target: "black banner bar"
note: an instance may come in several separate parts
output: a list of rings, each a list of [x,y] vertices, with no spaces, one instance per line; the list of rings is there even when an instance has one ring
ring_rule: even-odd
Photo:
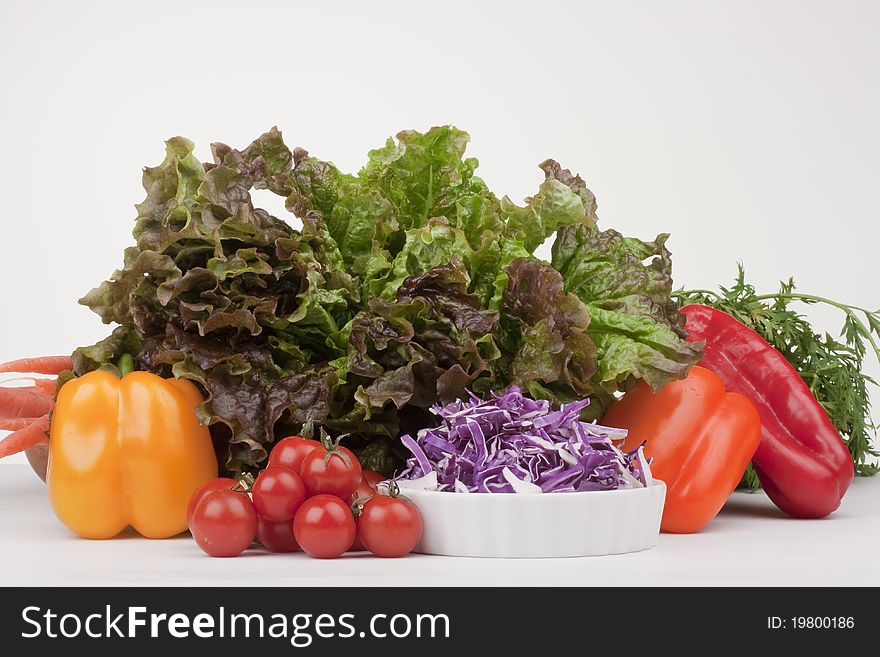
[[[587,654],[597,649],[637,655],[656,650],[685,654],[741,645],[744,653],[771,647],[839,650],[860,645],[875,634],[877,589],[805,588],[430,588],[152,588],[134,589],[6,588],[0,597],[0,639],[5,655],[17,650],[72,647],[88,650],[90,655],[118,654],[129,645],[182,651],[209,649],[211,655],[240,655],[252,647],[262,654],[341,654],[347,649],[358,655],[478,654],[515,655]]]

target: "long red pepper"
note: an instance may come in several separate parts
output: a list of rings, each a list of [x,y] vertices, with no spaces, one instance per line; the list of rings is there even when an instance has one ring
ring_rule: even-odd
[[[729,391],[735,391],[750,399],[758,411],[761,421],[761,441],[752,461],[764,489],[775,504],[786,513],[799,518],[822,518],[837,509],[853,478],[854,470],[849,451],[823,409],[792,365],[757,333],[723,311],[700,305],[689,305],[682,308],[690,341],[706,340],[704,360],[699,364],[717,373]]]

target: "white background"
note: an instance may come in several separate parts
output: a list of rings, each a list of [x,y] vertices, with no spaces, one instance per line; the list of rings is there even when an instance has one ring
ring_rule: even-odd
[[[779,279],[794,275],[802,290],[876,308],[877,182],[880,178],[879,3],[843,1],[481,3],[475,2],[246,2],[52,3],[3,0],[0,6],[0,300],[0,361],[30,355],[65,353],[103,337],[110,330],[76,300],[120,264],[142,193],[140,167],[162,161],[164,139],[179,133],[196,141],[201,159],[209,159],[212,140],[240,147],[276,124],[290,146],[300,145],[348,170],[357,170],[369,149],[401,129],[452,123],[470,132],[481,175],[495,192],[519,200],[533,192],[543,176],[535,165],[550,156],[583,175],[598,198],[601,225],[644,238],[670,231],[677,284],[702,288],[731,280],[737,259],[745,261],[751,281],[769,291]],[[810,310],[823,329],[838,330],[839,318],[829,312]]]
[[[495,192],[519,200],[535,190],[543,175],[535,166],[548,156],[581,173],[598,198],[601,224],[643,238],[670,231],[677,284],[703,288],[730,280],[740,259],[759,288],[768,289],[793,274],[803,290],[876,307],[877,182],[880,176],[880,87],[878,83],[880,3],[843,1],[489,3],[287,2],[24,2],[5,0],[0,5],[0,237],[1,359],[66,352],[108,334],[98,318],[75,301],[119,266],[142,194],[140,168],[163,160],[163,140],[178,133],[196,141],[201,159],[209,160],[212,140],[242,147],[272,125],[280,126],[289,145],[300,145],[348,170],[357,170],[368,151],[401,129],[452,123],[470,132],[481,175]],[[837,331],[837,316],[817,312],[824,327]]]

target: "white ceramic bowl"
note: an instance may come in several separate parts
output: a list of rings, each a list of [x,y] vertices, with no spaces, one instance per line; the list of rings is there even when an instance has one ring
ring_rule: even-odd
[[[453,556],[511,558],[539,558],[592,556],[640,551],[653,547],[658,536],[666,490],[664,482],[655,480],[649,487],[621,490],[535,494],[438,492],[407,487],[403,493],[419,507],[424,521],[424,534],[415,551],[429,554]]]

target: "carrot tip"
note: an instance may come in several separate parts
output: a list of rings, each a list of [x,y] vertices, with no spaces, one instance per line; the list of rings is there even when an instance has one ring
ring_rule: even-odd
[[[72,369],[72,359],[68,356],[45,356],[47,357],[28,358],[15,360],[0,364],[0,373],[14,372],[17,373],[32,373],[56,375],[65,370]]]
[[[46,434],[49,427],[49,417],[48,414],[37,419],[29,425],[10,434],[0,441],[0,458],[24,451],[38,444],[48,442],[48,438]]]
[[[36,422],[38,418],[6,418],[0,419],[0,430],[5,431],[16,431],[27,427]]]

